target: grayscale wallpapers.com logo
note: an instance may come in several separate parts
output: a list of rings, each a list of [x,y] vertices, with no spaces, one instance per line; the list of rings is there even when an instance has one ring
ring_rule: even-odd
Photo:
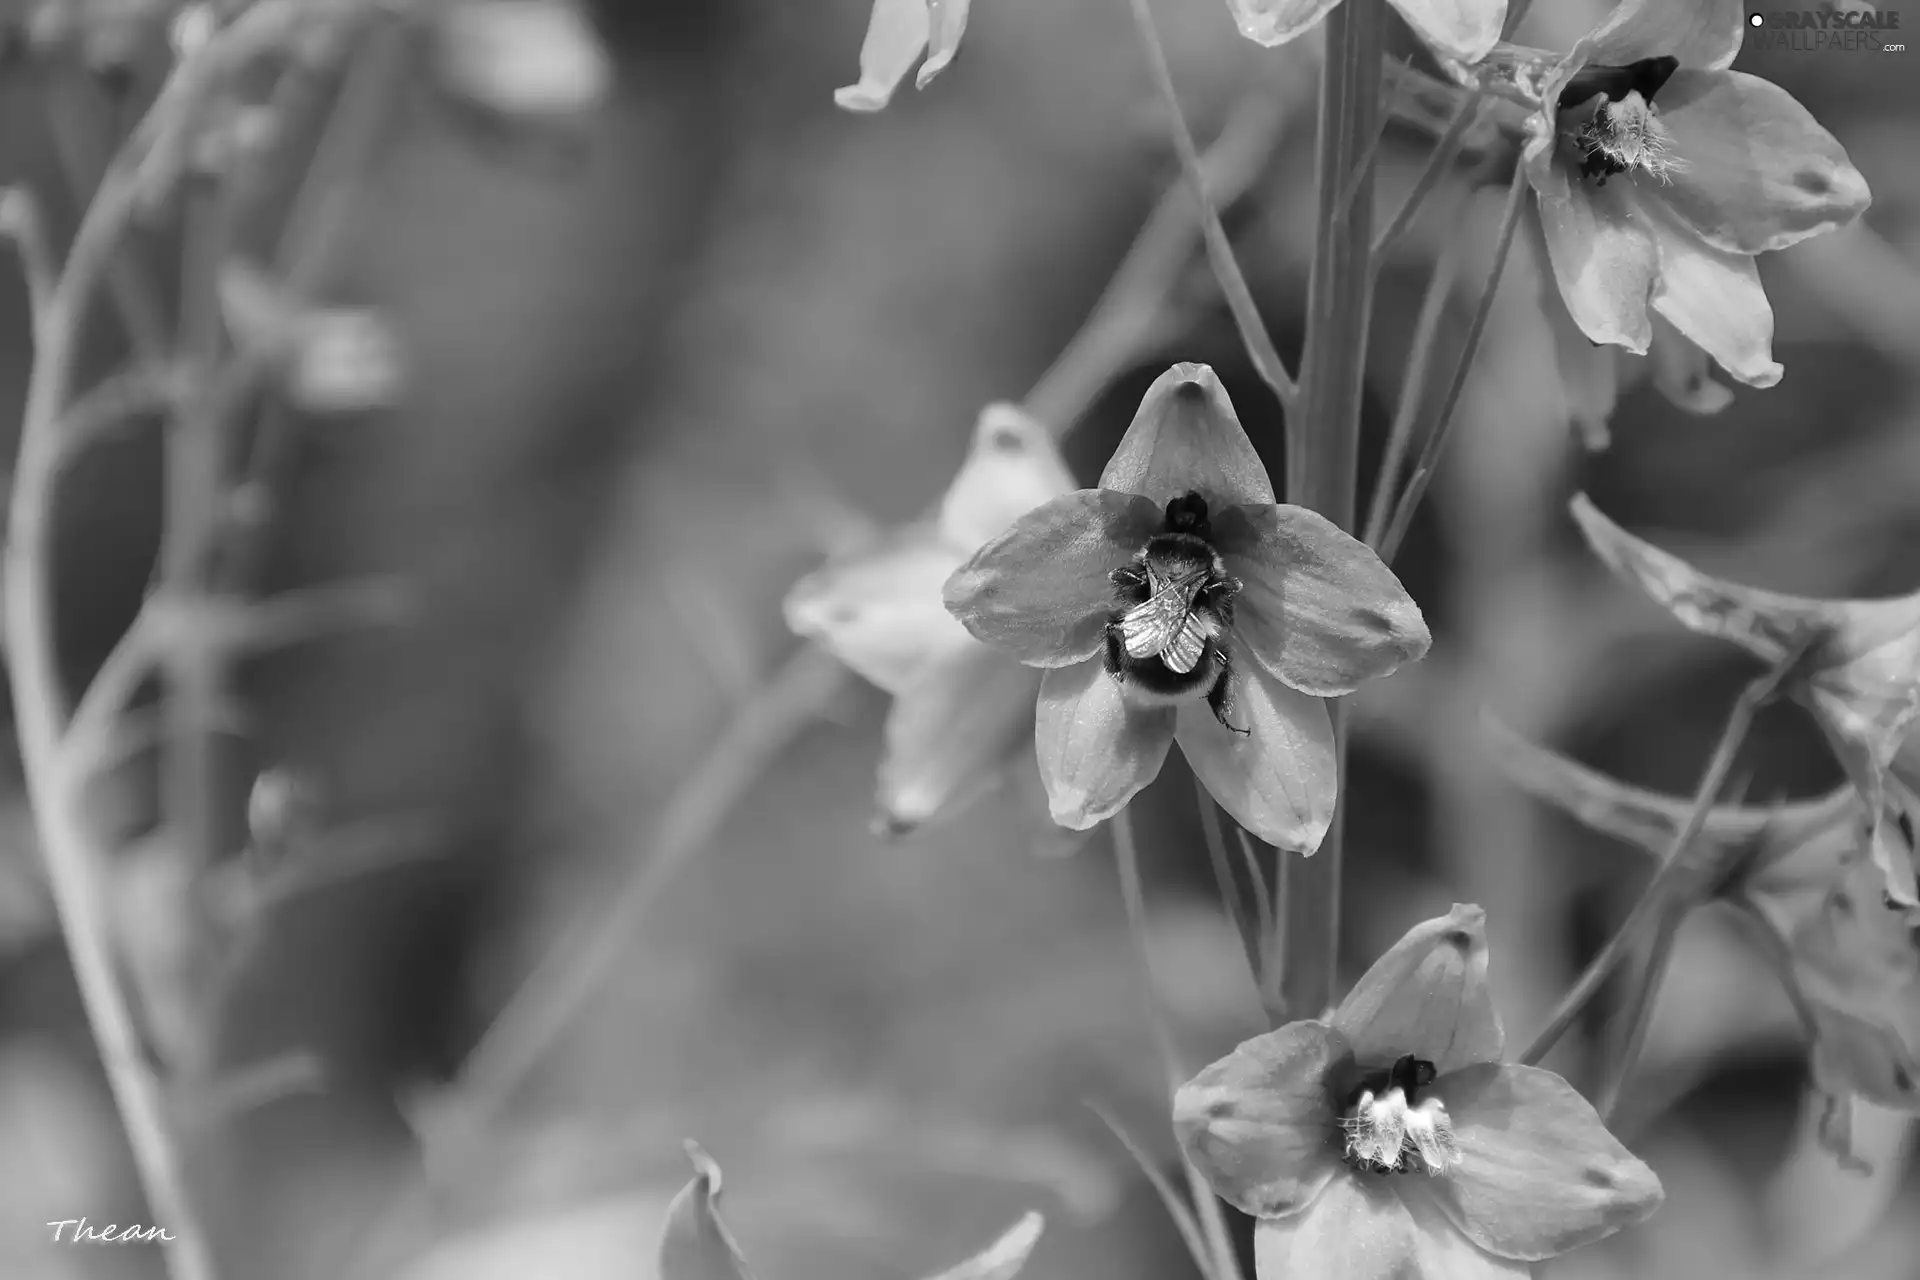
[[[1899,11],[1874,9],[1866,5],[1845,3],[1822,9],[1753,11],[1748,14],[1747,48],[1813,52],[1905,52]]]

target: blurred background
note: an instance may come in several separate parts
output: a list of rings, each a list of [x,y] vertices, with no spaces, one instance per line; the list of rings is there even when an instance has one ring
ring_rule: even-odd
[[[206,823],[230,865],[267,863],[271,885],[239,928],[149,862],[166,771],[149,733],[87,781],[86,825],[105,846],[129,986],[163,1005],[178,975],[197,976],[187,1175],[229,1278],[647,1277],[690,1136],[726,1168],[730,1220],[763,1277],[904,1278],[957,1263],[1029,1207],[1050,1218],[1030,1276],[1185,1276],[1191,1265],[1147,1184],[1087,1102],[1108,1108],[1163,1163],[1174,1153],[1104,832],[1064,860],[1031,855],[1040,813],[1008,796],[893,841],[868,830],[884,696],[802,648],[780,621],[787,586],[865,526],[910,520],[941,493],[986,402],[1024,397],[1075,335],[1177,170],[1124,2],[977,0],[959,61],[876,116],[837,111],[832,89],[854,81],[865,1],[468,0],[309,42],[231,109],[275,154],[222,224],[232,256],[301,278],[298,302],[225,287],[228,316],[320,315],[345,335],[317,366],[288,366],[227,405],[253,482],[227,514],[211,581],[254,593],[390,577],[410,601],[405,622],[321,637],[234,663],[205,734]],[[1434,627],[1433,655],[1356,699],[1344,939],[1353,974],[1412,923],[1462,900],[1488,908],[1495,982],[1510,1035],[1526,1038],[1633,898],[1647,861],[1544,810],[1503,780],[1478,739],[1480,709],[1629,782],[1689,794],[1752,663],[1682,631],[1590,561],[1564,512],[1572,492],[1713,573],[1828,597],[1914,591],[1920,531],[1920,55],[1773,51],[1735,64],[1787,87],[1845,144],[1876,196],[1863,224],[1762,260],[1786,379],[1707,418],[1682,414],[1645,383],[1622,391],[1608,451],[1589,455],[1570,429],[1529,245],[1515,248],[1441,473],[1397,568]],[[1648,1227],[1554,1265],[1554,1276],[1911,1277],[1920,1229],[1904,1119],[1878,1113],[1873,1177],[1841,1173],[1810,1139],[1803,1037],[1779,985],[1743,936],[1709,912],[1688,924],[1656,1016],[1629,1139],[1663,1176],[1669,1204]],[[12,742],[0,773],[0,1273],[25,1280],[160,1276],[152,1246],[52,1245],[50,1221],[155,1222],[141,1199],[54,917]],[[191,27],[166,0],[0,0],[0,182],[30,189],[58,246]],[[1223,0],[1154,0],[1178,86],[1203,144],[1251,102],[1275,124],[1227,221],[1280,350],[1296,360],[1312,231],[1315,42],[1264,51],[1238,36]],[[138,611],[163,543],[162,427],[139,420],[100,437],[66,469],[54,509],[55,633],[69,697],[84,687]],[[1157,969],[1190,1067],[1264,1027],[1201,848],[1191,780],[1177,757],[1139,803]],[[1090,481],[1152,378],[1175,359],[1215,365],[1278,482],[1282,425],[1196,255],[1182,250],[1136,351],[1071,379],[1073,468]],[[173,200],[143,213],[77,361],[83,387],[206,311],[198,155]],[[1502,193],[1497,185],[1434,204],[1382,273],[1362,510],[1436,253],[1458,240],[1461,324],[1488,264]],[[1766,711],[1742,760],[1752,799],[1811,796],[1840,781],[1811,721],[1789,706]],[[33,352],[21,273],[0,271],[0,421],[12,441]],[[1519,38],[1564,49],[1605,10],[1599,0],[1537,0]],[[1383,212],[1418,173],[1431,135],[1395,126],[1380,151]],[[1588,1080],[1597,1019],[1550,1062]],[[189,898],[220,944],[168,930]]]

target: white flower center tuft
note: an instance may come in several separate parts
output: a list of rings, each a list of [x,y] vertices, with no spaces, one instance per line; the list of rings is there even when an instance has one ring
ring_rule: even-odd
[[[1402,1087],[1394,1084],[1378,1095],[1371,1089],[1363,1090],[1341,1123],[1346,1135],[1347,1159],[1379,1172],[1404,1172],[1419,1163],[1430,1176],[1445,1173],[1458,1164],[1460,1157],[1451,1121],[1443,1102],[1431,1096],[1411,1105]]]
[[[1687,168],[1685,160],[1674,153],[1673,139],[1651,105],[1637,89],[1616,100],[1602,100],[1587,122],[1578,127],[1574,138],[1581,151],[1584,171],[1603,184],[1609,175],[1620,172],[1648,174],[1664,184],[1672,182],[1672,175]]]

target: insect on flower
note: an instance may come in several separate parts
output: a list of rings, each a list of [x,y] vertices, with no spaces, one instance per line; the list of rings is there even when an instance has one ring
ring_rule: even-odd
[[[1503,1063],[1504,1036],[1488,990],[1484,912],[1459,904],[1447,915],[1418,924],[1373,964],[1327,1021],[1296,1021],[1245,1042],[1177,1090],[1174,1125],[1189,1158],[1220,1197],[1256,1218],[1255,1253],[1259,1280],[1325,1277],[1347,1280],[1482,1280],[1529,1275],[1529,1264],[1590,1243],[1651,1214],[1664,1198],[1658,1178],[1607,1131],[1592,1107],[1561,1078],[1543,1069]]]
[[[1217,377],[1204,365],[1180,364],[1156,379],[1095,488],[1060,495],[1028,512],[954,571],[943,590],[947,608],[974,636],[1042,673],[1034,739],[1054,821],[1083,830],[1112,816],[1156,776],[1174,740],[1208,790],[1249,833],[1280,847],[1311,853],[1330,825],[1337,781],[1333,737],[1323,698],[1341,696],[1423,654],[1431,641],[1418,608],[1374,552],[1313,511],[1275,502],[1272,484]]]

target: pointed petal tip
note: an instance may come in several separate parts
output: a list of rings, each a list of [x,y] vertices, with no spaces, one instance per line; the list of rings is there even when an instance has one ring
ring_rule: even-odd
[[[888,104],[892,95],[891,90],[883,90],[861,84],[857,84],[835,89],[833,102],[841,109],[858,114],[871,114],[881,112]]]

